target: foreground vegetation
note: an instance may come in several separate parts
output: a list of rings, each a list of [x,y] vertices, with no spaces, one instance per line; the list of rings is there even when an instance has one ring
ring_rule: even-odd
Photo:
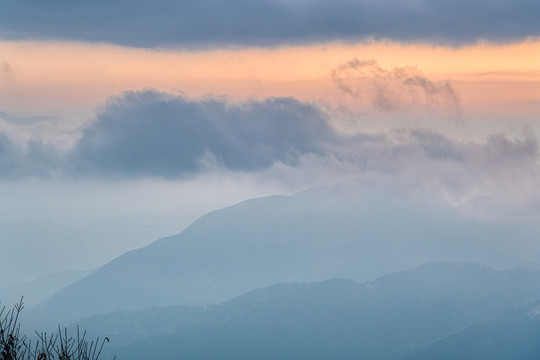
[[[105,344],[109,339],[105,337],[101,342],[99,338],[90,342],[85,339],[86,332],[80,333],[78,327],[76,337],[69,336],[66,328],[63,331],[59,325],[57,333],[50,335],[45,332],[36,332],[34,340],[25,335],[21,334],[20,329],[19,316],[24,307],[22,299],[10,309],[3,307],[0,311],[0,360],[98,360]]]

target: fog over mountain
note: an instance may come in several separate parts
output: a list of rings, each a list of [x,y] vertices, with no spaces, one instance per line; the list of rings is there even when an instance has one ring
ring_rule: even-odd
[[[414,200],[415,194],[459,206],[459,212],[473,219],[509,221],[524,220],[526,230],[540,215],[538,144],[533,129],[525,128],[511,134],[492,132],[481,138],[466,138],[449,135],[436,128],[441,109],[446,124],[456,129],[460,126],[453,117],[460,112],[458,95],[450,83],[432,80],[411,67],[386,68],[373,60],[360,60],[355,58],[335,68],[331,78],[346,96],[356,101],[358,94],[372,94],[363,100],[375,114],[401,118],[399,126],[374,130],[360,127],[365,123],[353,119],[354,131],[344,131],[340,111],[316,102],[303,101],[293,97],[272,97],[241,100],[211,95],[196,98],[150,89],[124,92],[112,97],[96,110],[95,117],[69,134],[71,145],[64,149],[33,134],[44,126],[43,122],[13,125],[11,116],[0,136],[0,165],[1,191],[6,201],[0,204],[0,230],[6,250],[0,256],[5,268],[0,276],[7,285],[30,281],[44,274],[73,270],[83,271],[100,266],[125,252],[148,244],[160,237],[176,233],[207,212],[251,198],[274,194],[292,194],[313,186],[336,183],[346,179],[358,179],[360,190],[364,184],[380,184],[380,193],[397,192]],[[435,116],[428,127],[409,125],[406,115],[417,114]],[[386,199],[373,199],[374,204],[385,203]]]
[[[309,282],[341,277],[362,281],[431,261],[472,261],[498,268],[535,267],[540,255],[540,248],[535,242],[540,230],[538,224],[519,221],[493,222],[461,216],[453,207],[425,198],[410,198],[376,185],[360,186],[356,180],[329,187],[314,188],[290,197],[276,196],[248,201],[205,215],[180,234],[159,240],[146,247],[126,253],[82,280],[66,288],[36,308],[36,316],[72,321],[92,314],[120,309],[133,310],[158,305],[201,305],[221,302],[251,290],[282,282]]]
[[[74,1],[0,0],[0,303],[8,307],[23,295],[28,300],[21,318],[27,331],[88,324],[100,337],[110,333],[111,349],[123,358],[192,359],[358,358],[375,360],[466,359],[533,359],[540,353],[532,344],[537,332],[538,273],[540,269],[540,29],[538,0],[154,0]]]
[[[442,360],[459,358],[464,360],[483,359],[510,359],[517,358],[525,360],[537,359],[540,352],[540,347],[538,343],[538,337],[540,333],[540,321],[538,317],[538,311],[539,303],[538,302],[507,311],[494,319],[477,324],[457,333],[435,342],[417,351],[413,355],[407,356],[404,360],[425,360],[437,358]]]
[[[66,271],[49,275],[24,283],[17,285],[8,286],[0,290],[0,299],[2,299],[3,304],[15,304],[23,298],[25,306],[36,305],[46,300],[59,291],[77,281],[89,275],[92,271],[83,271],[79,272],[75,271],[71,272]]]
[[[140,311],[124,311],[90,317],[79,323],[93,334],[106,334],[111,340],[110,352],[127,359],[141,359],[152,357],[171,359],[180,356],[187,359],[250,359],[254,354],[263,359],[326,359],[331,358],[354,359],[399,359],[437,347],[438,341],[443,342],[457,337],[474,345],[478,337],[465,338],[470,328],[461,333],[464,328],[489,326],[507,322],[510,313],[529,312],[516,308],[539,296],[538,271],[494,271],[486,267],[463,263],[429,263],[418,267],[389,275],[364,283],[358,283],[343,279],[333,279],[315,283],[285,283],[253,291],[218,305],[202,307],[179,307],[152,308]],[[532,353],[539,347],[529,341],[533,333],[525,332],[519,354]],[[451,353],[431,351],[431,359]],[[499,330],[510,337],[515,327]],[[537,319],[529,325],[538,329],[539,323]],[[460,353],[457,347],[453,354]],[[502,345],[506,341],[499,337]]]

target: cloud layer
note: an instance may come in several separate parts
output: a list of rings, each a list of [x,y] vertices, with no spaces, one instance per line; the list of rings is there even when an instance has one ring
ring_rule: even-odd
[[[389,39],[397,41],[456,44],[473,43],[479,40],[496,41],[510,41],[540,35],[540,25],[536,16],[540,11],[540,3],[534,0],[494,0],[461,0],[449,2],[445,0],[392,0],[383,2],[372,0],[319,0],[262,0],[258,1],[242,0],[188,0],[182,1],[168,0],[152,1],[148,0],[75,2],[66,0],[30,1],[0,0],[0,36],[5,39],[54,39],[103,42],[142,47],[176,46],[185,47],[206,47],[235,45],[262,46],[334,41],[338,40],[353,41],[369,39]]]
[[[340,91],[354,98],[356,102],[383,112],[410,112],[416,109],[431,109],[440,108],[445,110],[451,117],[458,119],[461,113],[459,97],[449,81],[439,82],[431,81],[419,70],[415,67],[406,66],[387,69],[378,64],[374,59],[360,59],[354,58],[332,69],[331,76],[334,83]]]
[[[337,136],[326,120],[326,115],[316,107],[298,101],[292,98],[271,98],[263,100],[234,103],[221,98],[210,97],[196,100],[173,96],[155,91],[127,92],[108,103],[92,124],[83,131],[83,135],[70,157],[70,161],[78,172],[92,172],[112,174],[175,177],[202,171],[209,167],[221,167],[226,169],[251,171],[269,167],[276,162],[293,165],[305,154],[323,154],[327,145],[336,141]]]
[[[0,133],[0,179],[18,179],[31,176],[80,176],[89,178],[144,179],[148,178],[181,179],[211,172],[255,174],[280,179],[293,178],[298,175],[309,185],[315,183],[317,178],[336,179],[349,176],[360,176],[393,183],[409,190],[418,188],[432,190],[458,203],[473,196],[494,194],[518,201],[540,200],[538,143],[530,130],[517,138],[502,134],[492,134],[483,141],[458,140],[428,128],[405,128],[381,131],[374,134],[362,133],[347,135],[338,132],[330,125],[332,116],[314,104],[301,102],[293,98],[272,98],[235,102],[223,97],[186,98],[152,90],[125,92],[111,99],[101,108],[93,122],[82,129],[81,137],[69,151],[61,152],[38,140],[29,141],[24,148],[14,142],[4,133]]]

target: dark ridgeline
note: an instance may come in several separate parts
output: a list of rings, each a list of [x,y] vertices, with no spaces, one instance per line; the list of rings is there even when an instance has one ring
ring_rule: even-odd
[[[516,359],[509,354],[520,346],[519,354],[538,354],[537,334],[540,329],[539,317],[527,317],[528,309],[539,304],[508,311],[540,297],[539,273],[530,271],[494,271],[488,268],[468,263],[429,263],[410,270],[384,276],[374,281],[362,284],[349,280],[335,279],[309,284],[285,283],[254,291],[219,305],[203,307],[180,306],[148,309],[134,312],[119,312],[91,317],[81,322],[80,326],[90,329],[92,334],[109,332],[115,344],[107,350],[123,359],[345,359],[387,360],[394,359],[461,359],[458,349],[466,349],[476,343],[475,354],[490,353],[494,349],[507,348],[506,357],[481,357],[477,359]],[[489,340],[498,342],[498,347],[490,348]],[[448,350],[448,343],[457,345],[453,352]]]

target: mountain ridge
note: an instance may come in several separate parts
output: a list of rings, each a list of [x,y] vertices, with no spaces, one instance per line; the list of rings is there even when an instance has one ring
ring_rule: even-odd
[[[540,299],[540,287],[537,271],[497,271],[471,263],[445,263],[429,263],[368,282],[359,283],[349,279],[330,279],[313,283],[282,283],[255,290],[216,305],[196,307],[177,306],[164,308],[154,308],[131,312],[119,312],[87,318],[77,324],[95,333],[107,334],[115,345],[109,350],[123,358],[136,359],[140,358],[173,359],[180,350],[184,359],[250,359],[257,353],[257,358],[310,359],[336,358],[349,359],[359,358],[377,360],[398,358],[474,325],[496,318],[499,314],[526,303],[531,299]]]
[[[519,248],[504,240],[508,234],[515,234],[521,224],[511,224],[506,227],[493,227],[489,224],[466,221],[450,207],[404,197],[377,187],[357,187],[355,192],[350,189],[354,184],[315,188],[290,196],[274,196],[249,200],[205,215],[179,234],[163,238],[145,247],[128,252],[112,261],[84,279],[71,285],[35,308],[34,318],[73,321],[89,315],[123,309],[134,310],[156,305],[163,306],[179,304],[198,305],[218,303],[252,290],[283,282],[310,282],[337,277],[350,278],[357,281],[366,281],[393,271],[403,270],[430,261],[473,261],[482,263],[522,261],[522,257],[540,257],[540,248]],[[528,236],[523,241],[533,241]]]

